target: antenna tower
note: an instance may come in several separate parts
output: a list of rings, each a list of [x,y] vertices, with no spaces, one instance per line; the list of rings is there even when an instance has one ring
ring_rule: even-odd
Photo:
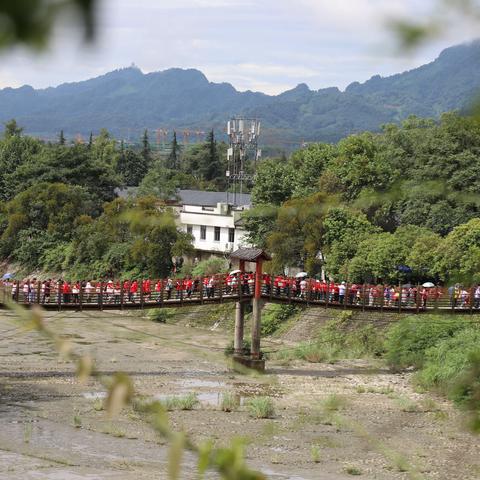
[[[258,147],[258,138],[260,134],[260,120],[252,118],[236,117],[227,122],[227,134],[229,138],[229,147],[227,153],[227,170],[226,174],[229,186],[227,193],[227,203],[237,204],[237,193],[243,193],[244,184],[253,183],[255,176],[256,166],[257,162],[261,155],[261,151]],[[247,170],[251,166],[252,168]]]

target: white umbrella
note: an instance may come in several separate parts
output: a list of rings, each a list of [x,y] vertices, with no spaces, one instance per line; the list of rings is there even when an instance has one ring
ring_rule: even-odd
[[[233,275],[243,272],[240,270],[235,270],[229,273],[231,274],[228,275]]]
[[[307,277],[308,275],[308,273],[304,272],[298,272],[300,273],[296,274],[296,278],[300,278]]]
[[[423,284],[422,287],[427,288],[433,288],[436,286],[431,282],[427,282]]]

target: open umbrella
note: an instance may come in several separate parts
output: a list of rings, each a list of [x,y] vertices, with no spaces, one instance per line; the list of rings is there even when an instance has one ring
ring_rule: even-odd
[[[242,270],[237,270],[239,269],[231,271],[229,275],[235,275],[242,272],[240,271]]]
[[[431,282],[425,282],[423,285],[422,283],[422,287],[427,288],[433,288],[436,286]]]
[[[7,273],[2,276],[2,280],[5,280],[13,278],[13,274],[9,273]]]
[[[296,274],[296,278],[303,278],[308,276],[308,273],[304,272],[300,272]]]

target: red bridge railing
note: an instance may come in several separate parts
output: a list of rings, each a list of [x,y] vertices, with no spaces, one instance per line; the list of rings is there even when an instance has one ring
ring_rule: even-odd
[[[183,279],[96,281],[85,282],[41,281],[6,282],[1,285],[0,301],[13,300],[18,303],[27,305],[40,304],[47,308],[87,308],[101,309],[148,308],[166,306],[178,306],[200,303],[247,300],[252,297],[255,287],[254,274],[236,275],[221,275],[204,277],[188,277]],[[262,298],[276,303],[308,304],[334,308],[415,312],[419,313],[429,310],[451,310],[457,312],[480,312],[480,287],[464,287],[460,286],[427,288],[420,285],[381,285],[325,282],[309,279],[274,276],[264,274],[261,288]]]

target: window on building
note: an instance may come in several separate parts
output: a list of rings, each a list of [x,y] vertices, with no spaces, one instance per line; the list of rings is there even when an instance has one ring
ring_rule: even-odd
[[[214,227],[214,241],[220,241],[220,227]]]
[[[200,238],[201,240],[205,240],[206,238],[206,227],[205,225],[201,225],[200,228]]]
[[[187,233],[191,235],[193,234],[193,226],[191,225],[187,225]]]
[[[233,228],[229,228],[229,242],[232,243],[235,241],[235,229]]]

